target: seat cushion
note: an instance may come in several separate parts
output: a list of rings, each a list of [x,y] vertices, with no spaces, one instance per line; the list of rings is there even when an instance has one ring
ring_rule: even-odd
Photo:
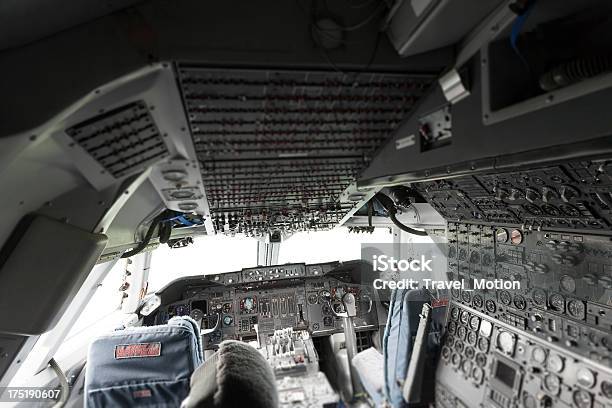
[[[190,387],[189,379],[192,373],[202,362],[202,352],[199,333],[196,322],[187,317],[171,318],[167,325],[131,328],[120,330],[96,339],[90,346],[88,355],[85,384],[85,407],[129,406],[150,407],[177,407],[188,394]]]
[[[371,347],[355,355],[352,364],[359,377],[360,382],[377,407],[382,406],[385,399],[384,363],[383,355],[373,347]]]

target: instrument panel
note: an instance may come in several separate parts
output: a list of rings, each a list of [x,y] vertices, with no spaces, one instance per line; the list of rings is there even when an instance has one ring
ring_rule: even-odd
[[[449,279],[470,281],[482,279],[520,282],[520,288],[511,290],[478,288],[452,289],[446,335],[436,376],[436,407],[557,407],[612,408],[612,239],[610,233],[612,200],[612,174],[609,160],[570,162],[537,168],[490,174],[468,176],[415,184],[415,188],[447,221]]]
[[[211,333],[203,336],[204,347],[209,349],[226,339],[255,340],[258,333],[268,333],[287,328],[307,330],[314,336],[321,336],[343,331],[342,320],[333,313],[343,311],[340,300],[346,292],[354,293],[357,301],[358,315],[355,319],[356,330],[372,330],[378,327],[378,322],[372,285],[356,283],[344,272],[338,274],[334,271],[340,264],[335,262],[315,265],[296,264],[251,268],[238,272],[205,276],[205,282],[192,282],[188,280],[175,281],[172,285],[182,287],[180,299],[160,307],[156,315],[154,324],[163,324],[173,316],[188,315],[200,322],[203,330],[218,328]]]

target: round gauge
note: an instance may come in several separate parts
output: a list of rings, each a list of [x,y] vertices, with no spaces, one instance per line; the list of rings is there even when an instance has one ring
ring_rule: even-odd
[[[595,374],[588,368],[583,367],[578,370],[576,375],[577,377],[577,383],[582,386],[586,388],[591,388],[595,386],[596,380]]]
[[[470,331],[467,336],[467,340],[468,344],[472,345],[472,346],[476,345],[477,339],[477,333],[473,331]]]
[[[470,263],[474,264],[478,264],[480,261],[481,257],[479,252],[477,251],[473,251],[470,255]]]
[[[455,288],[452,288],[451,290],[451,294],[454,299],[455,299],[459,298],[460,294],[459,290]]]
[[[584,319],[586,313],[586,309],[584,304],[582,301],[576,300],[572,300],[568,302],[567,306],[567,310],[569,314],[573,317],[581,320]]]
[[[534,289],[533,293],[532,294],[532,299],[535,305],[539,306],[543,306],[545,304],[546,300],[546,292],[541,289]]]
[[[563,312],[565,308],[565,300],[563,296],[555,293],[556,294],[552,294],[549,298],[549,304],[551,308],[555,311],[559,312]]]
[[[456,330],[456,323],[454,321],[450,321],[448,325],[448,331],[451,335],[455,334]]]
[[[465,325],[467,325],[469,320],[469,314],[467,311],[463,311],[461,314],[460,319],[461,323]]]
[[[488,338],[491,335],[493,326],[490,322],[486,320],[482,320],[480,326],[480,335]]]
[[[523,236],[522,232],[517,229],[513,229],[510,233],[510,243],[514,245],[520,245],[523,241]]]
[[[480,323],[480,318],[477,316],[472,316],[472,317],[469,322],[469,325],[472,330],[478,330]]]
[[[543,382],[544,388],[549,392],[554,395],[557,395],[559,392],[561,383],[559,378],[555,375],[551,374],[548,374],[544,377]]]
[[[515,343],[515,338],[513,334],[505,331],[501,331],[497,337],[497,348],[508,355],[512,355],[514,351]]]
[[[441,351],[442,356],[445,361],[448,361],[450,357],[451,351],[447,346],[444,346]]]
[[[532,360],[540,364],[544,364],[546,360],[547,356],[546,352],[543,348],[539,347],[535,347],[532,352]]]
[[[456,248],[452,246],[448,248],[448,258],[455,258],[457,253]]]
[[[466,327],[462,326],[460,326],[457,331],[457,332],[458,337],[465,341],[466,334],[467,336],[467,331]]]
[[[558,373],[562,372],[564,368],[564,359],[560,356],[556,354],[551,354],[548,359],[548,361],[547,366],[549,370],[553,372]]]
[[[223,336],[222,331],[218,330],[209,335],[209,342],[212,343],[217,343],[221,341]]]
[[[459,250],[458,260],[464,261],[467,257],[467,251],[463,248]]]
[[[465,347],[465,355],[468,359],[472,359],[473,358],[475,354],[475,350],[471,347],[467,347],[466,349]]]
[[[233,321],[233,320],[232,316],[226,315],[223,318],[223,323],[225,326],[229,326],[232,325]]]
[[[612,399],[612,382],[604,381],[601,385],[601,391],[604,396],[609,399]]]
[[[321,290],[318,295],[319,295],[320,298],[324,300],[328,300],[331,299],[331,295],[330,291],[326,290]]]
[[[464,361],[461,368],[462,368],[462,370],[465,375],[469,375],[472,369],[473,364],[472,361],[468,360],[464,360]]]
[[[483,306],[483,299],[480,295],[477,295],[473,296],[472,302],[475,307],[480,308]]]
[[[484,374],[483,370],[479,367],[474,367],[472,371],[472,376],[476,383],[479,384],[482,382],[484,375]]]
[[[507,291],[501,291],[499,297],[500,295],[500,300],[502,304],[506,305],[506,306],[511,304],[512,300],[512,298],[509,292]]]
[[[560,286],[562,290],[568,293],[574,293],[576,289],[576,283],[573,277],[569,275],[563,275],[560,280]]]
[[[492,258],[490,254],[487,253],[483,255],[482,260],[482,265],[487,266],[491,264],[492,262]]]
[[[456,354],[453,354],[451,358],[452,364],[456,367],[458,367],[461,361],[461,359],[460,355],[455,353]]]
[[[465,346],[463,342],[459,339],[457,339],[455,343],[455,350],[459,353],[463,353]]]
[[[489,347],[489,341],[487,338],[481,337],[478,341],[478,346],[479,350],[484,352],[488,351]]]
[[[459,309],[455,307],[454,306],[451,310],[451,316],[452,320],[457,320],[459,316]]]
[[[486,299],[485,306],[486,310],[490,313],[495,313],[496,311],[496,305],[494,301],[490,299],[488,299],[487,301]]]
[[[199,309],[193,309],[190,314],[190,317],[197,321],[201,320],[203,317],[203,311]]]
[[[481,367],[482,367],[486,366],[487,360],[487,359],[486,355],[482,353],[478,353],[475,357],[476,364]]]
[[[308,297],[308,303],[312,305],[312,304],[316,304],[318,301],[318,295],[316,294],[310,294]]]
[[[225,313],[230,313],[232,309],[232,304],[228,302],[223,304],[222,311]]]
[[[331,308],[328,304],[324,303],[321,308],[322,312],[324,315],[328,315],[332,314],[332,312]]]
[[[578,390],[574,392],[573,397],[574,404],[579,408],[590,408],[592,405],[592,395],[586,391],[584,390]]]
[[[520,295],[516,295],[513,302],[515,307],[520,310],[524,310],[526,307],[526,301],[524,297]]]
[[[466,291],[462,291],[461,295],[462,301],[466,303],[470,303],[471,301],[471,292]]]
[[[497,243],[505,243],[508,241],[509,235],[507,230],[503,228],[498,228],[495,233]]]
[[[241,302],[241,308],[244,312],[249,313],[254,311],[255,309],[255,302],[254,298],[250,297],[245,297]]]
[[[532,395],[525,393],[523,397],[523,406],[526,408],[536,408],[539,406],[538,405],[535,399]]]

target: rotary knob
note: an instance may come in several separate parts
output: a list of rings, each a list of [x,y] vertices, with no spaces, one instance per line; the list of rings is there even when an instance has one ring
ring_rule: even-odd
[[[579,191],[574,188],[574,187],[566,185],[563,185],[561,189],[561,198],[564,202],[568,202],[579,195]]]
[[[542,194],[542,200],[545,202],[550,202],[558,198],[558,194],[553,188],[549,187],[543,187]]]
[[[538,191],[531,188],[527,188],[526,191],[525,196],[526,200],[532,203],[537,200],[540,199],[541,196],[539,192]]]

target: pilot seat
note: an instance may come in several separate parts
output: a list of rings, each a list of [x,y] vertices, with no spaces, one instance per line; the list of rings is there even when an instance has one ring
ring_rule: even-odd
[[[156,407],[179,407],[190,391],[190,378],[193,371],[204,362],[199,327],[193,319],[182,316],[172,318],[164,325],[126,328],[98,338],[91,344],[88,354],[85,378],[85,408],[110,407],[135,407],[139,406]]]

